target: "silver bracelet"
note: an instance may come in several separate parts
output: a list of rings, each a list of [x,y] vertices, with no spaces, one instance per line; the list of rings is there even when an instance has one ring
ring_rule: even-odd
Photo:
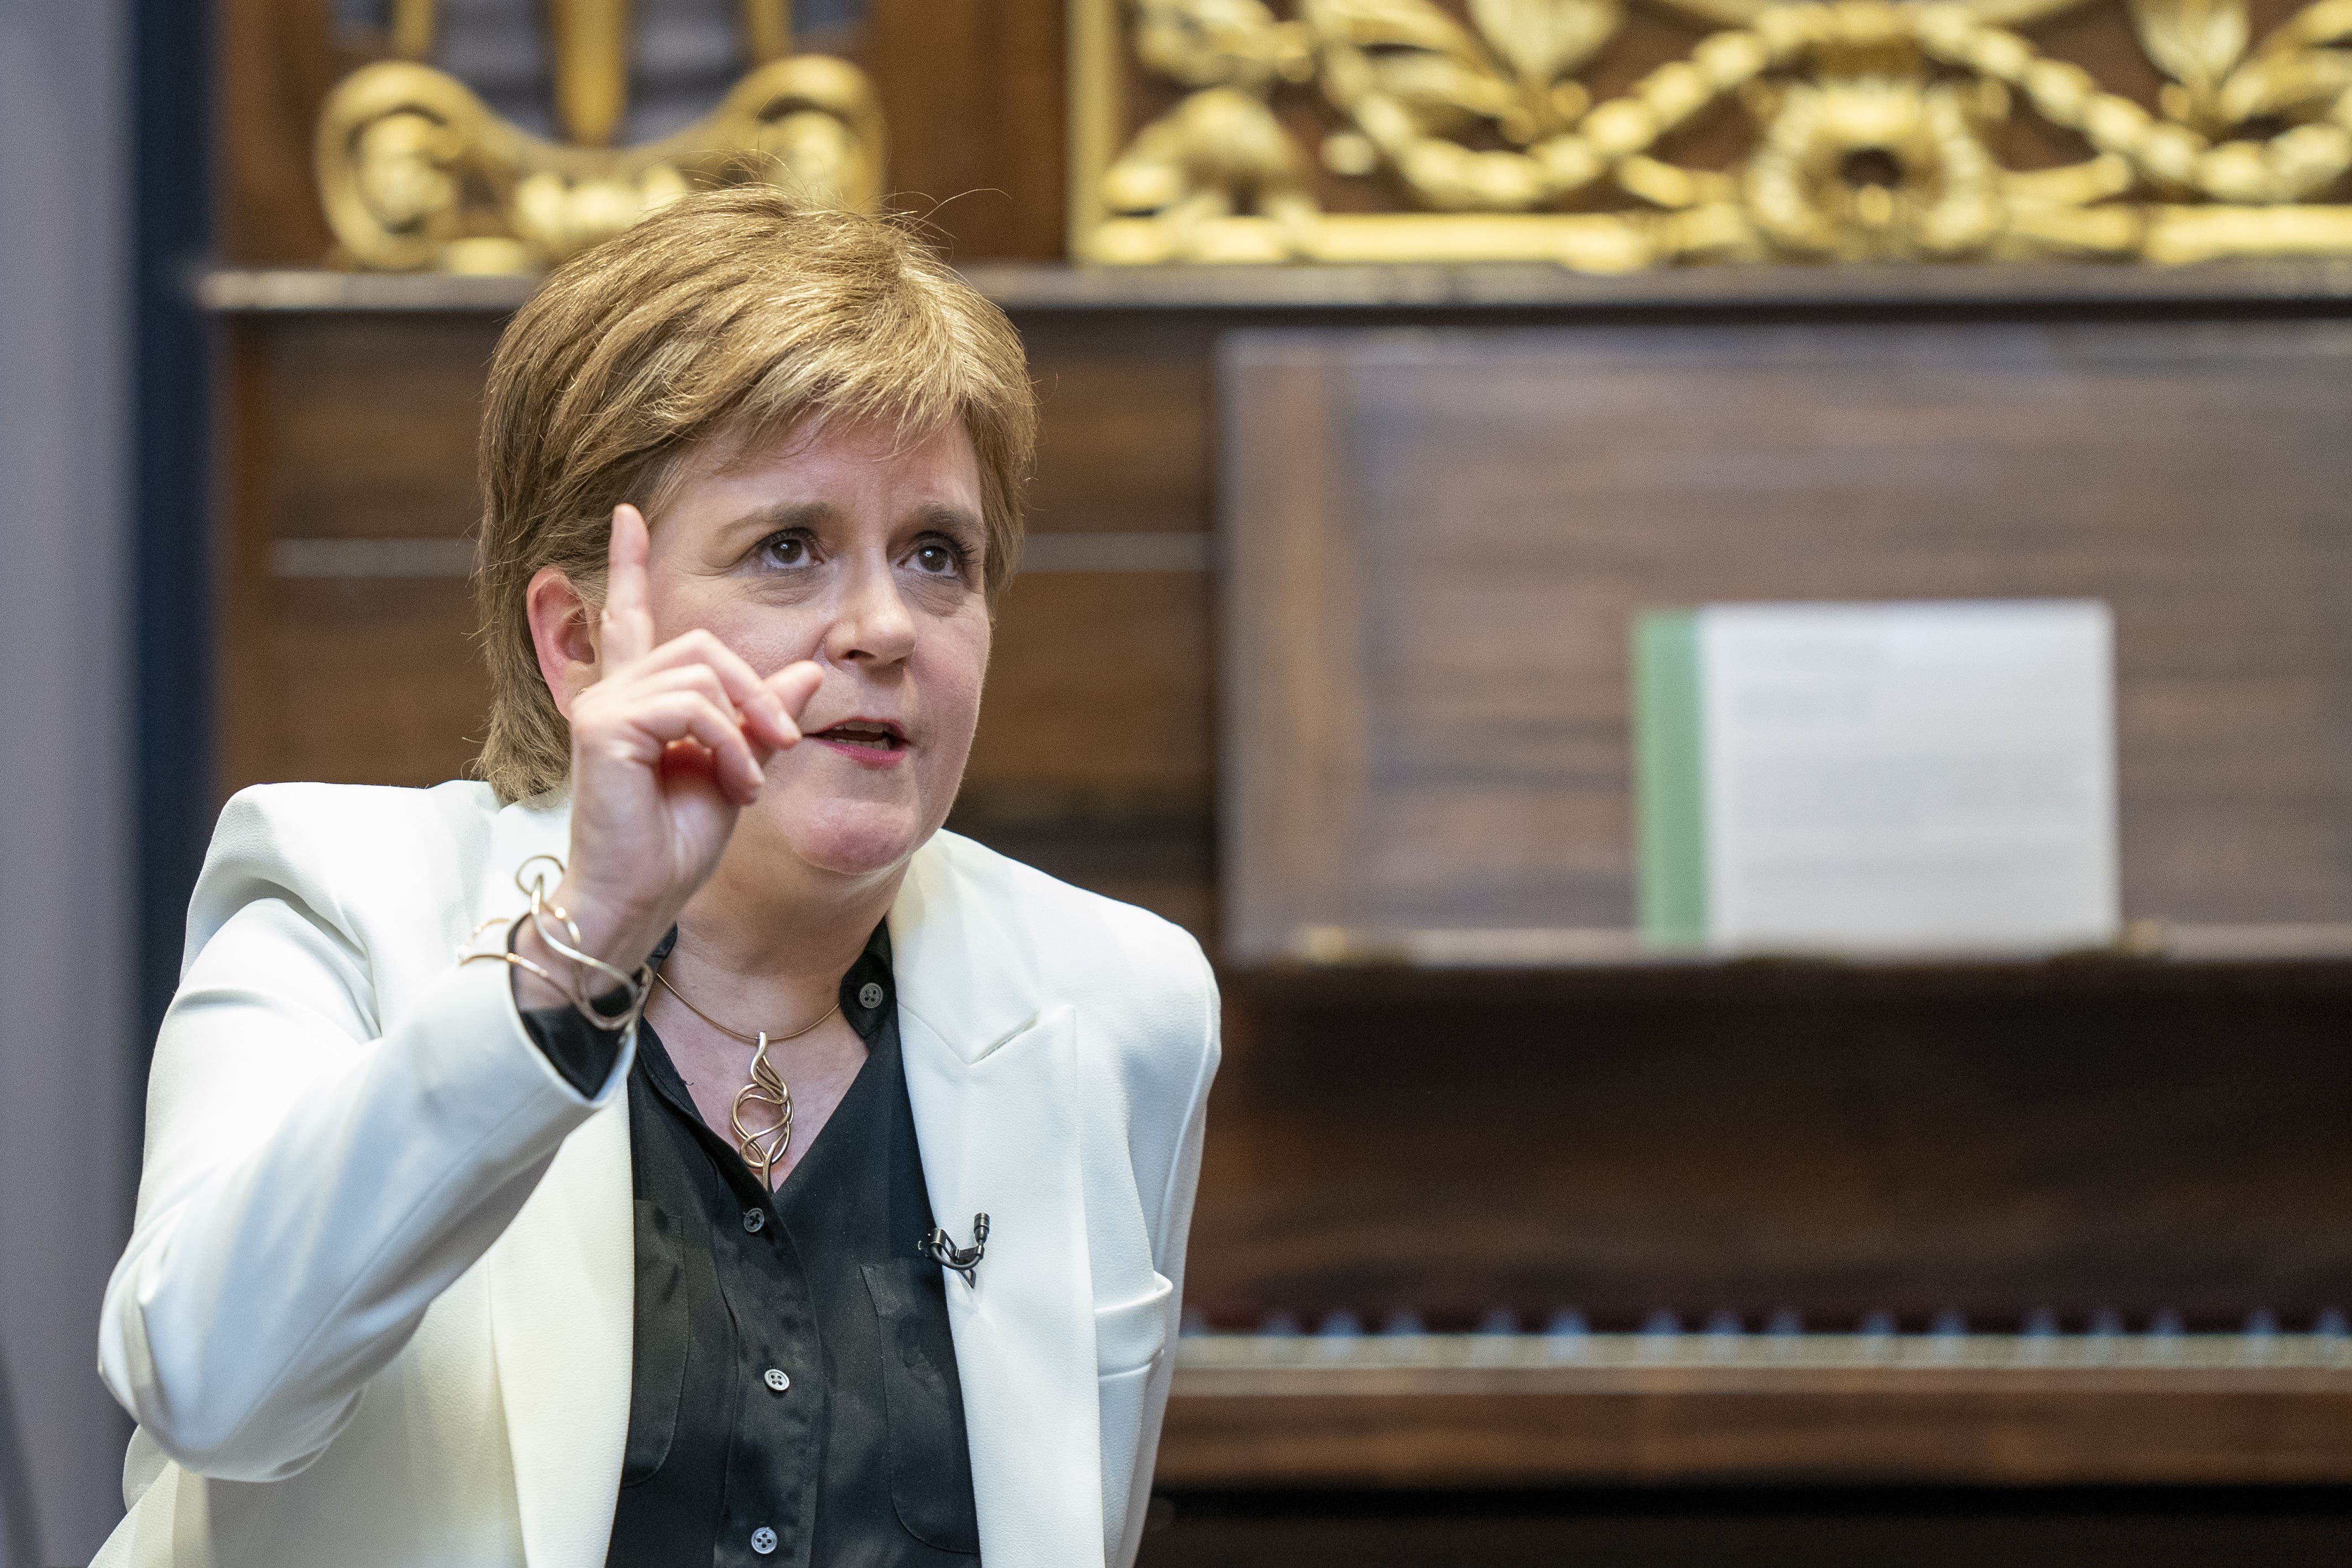
[[[548,901],[546,871],[525,877],[542,861],[561,879],[566,868],[557,857],[543,854],[531,857],[517,868],[516,884],[530,900],[527,917],[547,948],[573,963],[579,972],[568,985],[536,962],[503,947],[498,952],[461,951],[461,962],[497,960],[533,974],[569,1000],[573,1008],[599,1030],[634,1032],[649,997],[654,973],[650,963],[643,965],[633,974],[583,951],[583,933],[565,910]],[[608,977],[626,993],[625,1001],[618,1012],[605,1013],[587,993],[582,975],[589,970]],[[503,923],[495,917],[475,929],[475,939],[491,925]],[[571,938],[568,942],[557,933],[556,925]]]

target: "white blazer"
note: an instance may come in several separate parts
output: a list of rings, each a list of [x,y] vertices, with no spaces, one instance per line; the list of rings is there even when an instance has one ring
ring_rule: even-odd
[[[138,1425],[124,1467],[127,1514],[96,1565],[593,1568],[605,1561],[631,1394],[634,1272],[625,1055],[593,1100],[572,1091],[520,1028],[504,964],[455,962],[478,922],[522,911],[513,873],[531,855],[566,851],[569,813],[562,803],[498,806],[486,785],[460,782],[425,791],[298,784],[246,790],[225,809],[192,904],[183,981],[156,1045],[137,1223],[104,1299],[99,1367]],[[1219,1037],[1217,990],[1197,945],[1177,928],[941,832],[917,854],[889,914],[906,1072],[933,1210],[959,1236],[984,1210],[992,1225],[976,1284],[947,1279],[984,1561],[999,1568],[1098,1568],[1134,1557],[1169,1382],[1186,1236]]]

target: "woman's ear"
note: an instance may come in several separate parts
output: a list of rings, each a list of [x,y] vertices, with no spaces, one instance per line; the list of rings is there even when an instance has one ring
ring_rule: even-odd
[[[596,682],[600,673],[597,608],[587,602],[562,571],[550,565],[536,573],[526,587],[526,610],[541,672],[560,712],[569,721],[572,704],[580,693]]]

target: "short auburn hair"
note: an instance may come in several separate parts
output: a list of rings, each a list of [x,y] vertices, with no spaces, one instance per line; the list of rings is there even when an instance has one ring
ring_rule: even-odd
[[[539,795],[567,782],[571,736],[540,671],[525,604],[528,583],[545,566],[561,568],[586,598],[601,596],[614,508],[633,502],[654,526],[688,458],[719,437],[764,443],[812,415],[891,418],[914,437],[961,421],[978,457],[984,524],[983,586],[992,609],[1018,559],[1023,496],[1034,444],[1034,400],[1019,337],[1004,316],[899,222],[804,206],[772,185],[714,190],[681,198],[556,268],[503,331],[489,369],[478,454],[484,506],[474,571],[478,622],[492,679],[492,705],[477,771],[505,802]]]

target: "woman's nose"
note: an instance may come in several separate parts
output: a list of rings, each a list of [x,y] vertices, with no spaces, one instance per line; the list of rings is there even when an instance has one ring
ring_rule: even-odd
[[[888,563],[861,564],[845,580],[840,605],[825,637],[825,653],[831,663],[895,663],[908,657],[915,638],[915,622]]]

